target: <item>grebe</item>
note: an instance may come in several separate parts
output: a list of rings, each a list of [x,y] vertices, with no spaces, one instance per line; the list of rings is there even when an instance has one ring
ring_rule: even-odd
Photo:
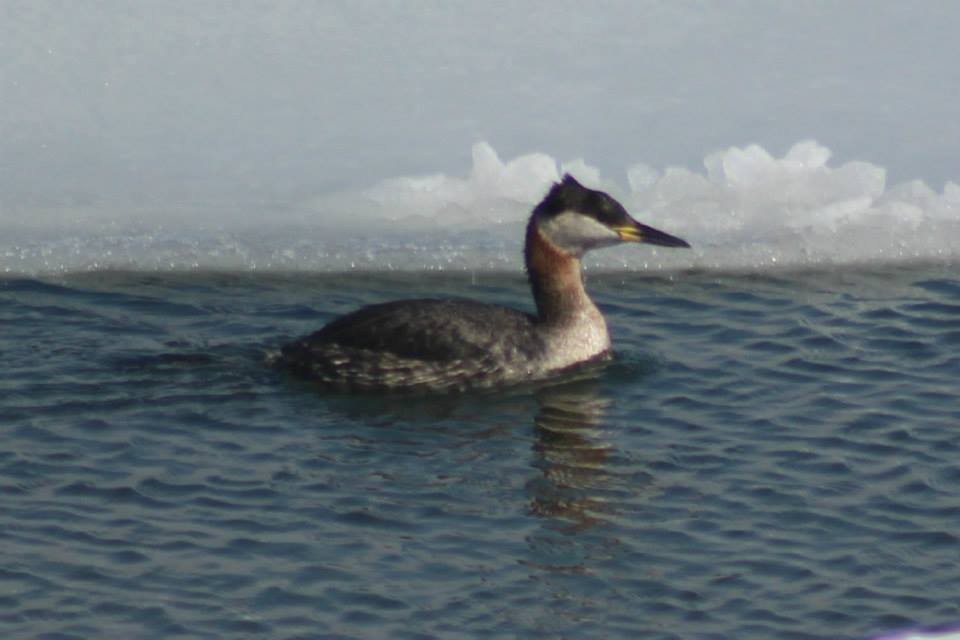
[[[605,319],[583,288],[580,259],[586,251],[627,242],[641,242],[668,247],[690,247],[686,241],[635,221],[619,202],[605,192],[586,188],[568,174],[552,186],[543,200],[534,208],[526,229],[524,259],[537,311],[536,316],[505,307],[466,300],[414,299],[370,305],[336,319],[311,335],[282,347],[277,363],[297,375],[336,389],[351,391],[452,391],[540,379],[576,365],[609,356],[610,342]]]

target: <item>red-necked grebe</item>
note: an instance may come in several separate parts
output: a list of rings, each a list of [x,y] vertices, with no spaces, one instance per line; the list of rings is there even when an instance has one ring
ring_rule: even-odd
[[[397,301],[367,306],[332,321],[317,332],[283,347],[276,363],[294,373],[332,388],[351,391],[452,391],[540,379],[578,364],[608,356],[611,343],[604,318],[583,287],[580,259],[586,251],[627,242],[641,242],[668,247],[690,247],[686,241],[637,222],[607,193],[586,188],[568,174],[554,186],[534,209],[527,225],[524,255],[537,312],[535,316],[505,307],[472,301],[422,299]]]

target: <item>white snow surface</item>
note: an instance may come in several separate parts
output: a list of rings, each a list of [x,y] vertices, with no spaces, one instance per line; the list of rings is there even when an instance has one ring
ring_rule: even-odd
[[[672,166],[661,170],[640,163],[625,168],[622,176],[607,176],[583,159],[560,162],[542,152],[528,154],[504,161],[486,141],[474,144],[470,172],[461,176],[439,173],[391,178],[358,190],[337,192],[295,203],[266,202],[234,208],[221,204],[173,208],[111,209],[96,205],[23,210],[0,224],[0,272],[34,275],[104,269],[167,270],[207,269],[292,271],[398,270],[521,270],[522,230],[530,211],[554,181],[568,171],[586,185],[611,192],[639,220],[690,241],[692,251],[632,245],[588,253],[587,268],[639,270],[714,269],[764,270],[771,268],[895,262],[954,260],[960,251],[960,185],[950,181],[938,192],[919,180],[888,186],[884,168],[861,160],[831,166],[831,150],[814,141],[801,141],[778,158],[759,146],[732,147],[707,155],[702,172]]]
[[[846,2],[723,2],[530,0],[524,3],[171,1],[159,2],[0,0],[0,272],[38,274],[94,269],[520,269],[520,231],[530,208],[564,170],[612,192],[640,219],[690,240],[692,252],[632,246],[591,253],[587,266],[632,269],[737,268],[954,258],[960,169],[960,37],[960,3],[951,0]]]

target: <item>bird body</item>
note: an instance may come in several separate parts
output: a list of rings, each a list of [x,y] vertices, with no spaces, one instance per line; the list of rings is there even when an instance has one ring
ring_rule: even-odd
[[[336,319],[319,330],[282,348],[278,363],[295,374],[331,388],[350,391],[453,391],[540,379],[579,364],[608,356],[611,345],[605,319],[583,287],[580,259],[586,251],[626,242],[647,242],[663,246],[689,247],[685,241],[637,222],[607,193],[586,188],[569,175],[552,187],[542,202],[534,209],[527,226],[524,259],[538,313],[530,314],[506,307],[467,300],[402,300],[368,306]]]

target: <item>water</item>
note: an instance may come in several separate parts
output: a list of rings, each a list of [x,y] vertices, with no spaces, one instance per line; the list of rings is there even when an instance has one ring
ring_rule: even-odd
[[[95,273],[0,280],[0,423],[5,427],[0,452],[0,627],[5,637],[536,638],[862,638],[915,624],[943,625],[960,621],[958,535],[960,521],[959,408],[960,280],[948,263],[756,273],[590,274],[587,285],[608,317],[618,357],[612,363],[548,385],[475,395],[405,398],[326,396],[263,365],[266,352],[363,303],[424,294],[464,296],[529,308],[527,287],[520,275],[333,275],[230,273]]]

